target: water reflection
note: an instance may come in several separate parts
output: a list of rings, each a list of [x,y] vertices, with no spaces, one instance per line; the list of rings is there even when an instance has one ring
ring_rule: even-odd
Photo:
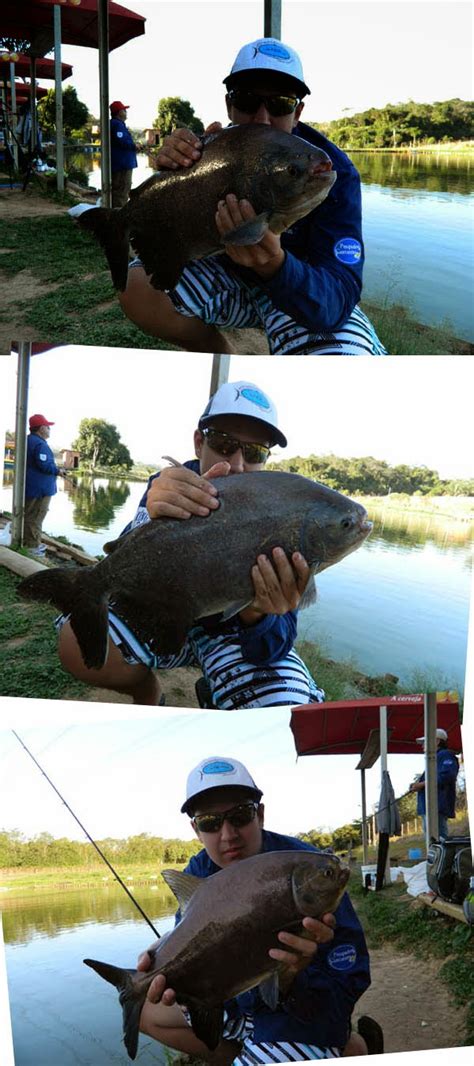
[[[90,531],[107,531],[112,523],[118,509],[124,505],[130,494],[130,488],[128,482],[121,480],[112,480],[83,477],[65,481],[64,488],[73,503],[72,522],[75,529]]]
[[[400,153],[368,153],[347,151],[360,174],[363,183],[369,185],[378,184],[384,187],[398,188],[408,194],[410,190],[430,192],[441,192],[466,196],[472,192],[472,160],[466,154],[434,152],[418,153],[414,152]]]
[[[2,898],[2,918],[5,943],[18,945],[28,943],[35,937],[40,936],[53,938],[65,931],[89,923],[92,919],[96,923],[120,924],[138,919],[138,912],[121,887],[109,878],[110,883],[79,890],[72,889],[50,891],[40,890],[39,894],[12,898]],[[160,877],[154,890],[150,888],[150,878],[146,885],[133,882],[133,891],[138,901],[153,922],[173,914],[176,909],[176,900]],[[67,873],[65,869],[63,881],[67,882]]]

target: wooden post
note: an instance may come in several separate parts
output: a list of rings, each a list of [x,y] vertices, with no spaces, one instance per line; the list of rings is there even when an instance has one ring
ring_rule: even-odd
[[[60,193],[64,191],[64,154],[63,131],[63,113],[62,90],[61,63],[61,10],[59,4],[54,4],[54,51],[55,73],[55,112],[56,134],[56,162],[57,180],[56,178],[57,189]]]

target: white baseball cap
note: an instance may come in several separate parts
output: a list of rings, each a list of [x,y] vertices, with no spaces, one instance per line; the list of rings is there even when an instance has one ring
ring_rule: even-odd
[[[236,75],[258,71],[269,71],[287,76],[297,83],[301,95],[310,94],[310,90],[304,81],[302,64],[299,56],[293,48],[274,38],[266,37],[242,46],[235,60],[230,73],[223,81],[229,90],[237,82]]]
[[[278,428],[277,410],[272,400],[260,389],[250,382],[239,381],[223,383],[210,399],[198,423],[198,428],[202,430],[212,423],[215,416],[222,415],[236,415],[250,417],[257,420],[272,431],[272,443],[286,448],[287,440]]]
[[[439,727],[436,731],[436,739],[440,739],[446,741],[448,740],[448,735],[446,731]],[[416,741],[419,745],[425,743],[425,739],[424,735],[423,737],[416,738]]]
[[[244,765],[236,759],[219,756],[211,756],[201,761],[188,775],[186,790],[186,799],[181,808],[181,813],[189,813],[189,804],[200,794],[215,789],[229,786],[247,789],[255,799],[260,800],[262,793]]]

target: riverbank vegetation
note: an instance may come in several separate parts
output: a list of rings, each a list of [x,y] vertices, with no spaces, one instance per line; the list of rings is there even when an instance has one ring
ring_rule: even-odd
[[[371,456],[346,458],[333,455],[311,455],[305,457],[297,456],[267,464],[269,469],[276,469],[298,474],[320,481],[331,488],[352,494],[377,496],[385,496],[389,494],[402,494],[408,497],[417,496],[451,496],[474,497],[474,479],[441,479],[437,471],[424,466],[412,466],[405,464],[391,465],[385,461]]]
[[[383,108],[374,108],[325,123],[309,123],[343,149],[355,149],[415,147],[461,141],[474,141],[474,103],[456,98],[431,104],[419,103],[411,100],[405,103],[388,104]]]

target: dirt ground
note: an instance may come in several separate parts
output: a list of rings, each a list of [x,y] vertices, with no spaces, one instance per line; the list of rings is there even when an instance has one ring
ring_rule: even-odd
[[[0,307],[10,312],[8,323],[0,326],[0,351],[8,351],[13,340],[21,339],[25,341],[40,340],[35,329],[22,324],[18,303],[53,291],[58,285],[40,281],[28,270],[21,271],[13,277],[1,271],[1,250],[0,253]],[[25,193],[20,189],[0,190],[0,218],[29,218],[64,214],[67,209],[62,205],[53,203],[34,190],[28,188]],[[236,354],[270,354],[264,332],[255,329],[226,330],[226,336]],[[83,200],[91,199],[80,189],[76,199]]]
[[[455,1008],[446,985],[438,977],[439,970],[446,960],[418,960],[411,955],[398,953],[388,946],[370,951],[372,976],[372,985],[359,1001],[354,1012],[353,1020],[355,1030],[358,1017],[364,1014],[372,1016],[383,1028],[386,1053],[417,1051],[454,1047],[462,1044],[465,1027],[466,1008]]]

